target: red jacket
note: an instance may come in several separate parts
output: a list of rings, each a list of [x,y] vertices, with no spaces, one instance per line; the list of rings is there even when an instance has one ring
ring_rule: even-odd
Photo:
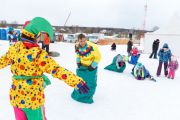
[[[132,49],[131,52],[132,55],[135,56],[139,54],[139,53],[138,49]]]

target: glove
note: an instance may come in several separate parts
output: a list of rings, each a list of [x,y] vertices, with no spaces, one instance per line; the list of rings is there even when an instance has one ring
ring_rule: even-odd
[[[80,82],[79,82],[78,86],[77,84],[78,91],[80,94],[84,94],[88,93],[89,89],[89,88],[86,84],[86,83],[82,81]]]
[[[88,66],[88,70],[91,71],[95,70],[96,69],[91,66]]]
[[[81,64],[82,63],[77,63],[78,68],[80,68]]]

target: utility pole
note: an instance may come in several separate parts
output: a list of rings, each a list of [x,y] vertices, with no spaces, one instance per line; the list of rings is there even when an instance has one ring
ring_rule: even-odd
[[[71,10],[70,13],[69,13],[64,25],[64,27],[65,27],[68,20],[71,14]]]
[[[143,27],[142,31],[143,29],[143,35],[142,33],[143,36],[142,37],[144,38],[144,32],[146,28],[146,23],[147,11],[147,0],[146,1],[144,8],[144,13],[145,11],[144,16]]]
[[[147,8],[147,0],[144,2],[146,2],[144,8],[144,13],[145,11],[144,15],[144,19],[143,24],[142,33],[140,37],[140,45],[142,48],[142,52],[144,52],[144,42],[145,38],[144,40],[145,36],[146,24]]]

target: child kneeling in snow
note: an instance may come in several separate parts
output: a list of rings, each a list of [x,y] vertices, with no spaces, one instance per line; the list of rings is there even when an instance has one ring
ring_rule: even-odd
[[[138,49],[135,45],[131,51],[131,58],[129,62],[131,64],[136,65],[136,63],[137,63],[140,56],[140,54]]]
[[[169,70],[168,78],[174,79],[175,75],[175,71],[177,70],[179,65],[178,64],[177,58],[173,55],[171,57],[171,61],[170,61],[168,66]]]
[[[43,50],[39,47],[38,42],[40,38],[39,35],[41,31],[46,32],[50,36],[51,40],[53,36],[53,31],[52,27],[49,22],[42,18],[36,17],[30,21],[30,22],[22,31],[21,37],[22,41],[20,41],[10,46],[8,52],[0,58],[0,69],[5,67],[11,64],[11,71],[13,75],[12,79],[12,83],[10,91],[10,102],[14,109],[16,120],[46,120],[44,106],[45,101],[44,92],[45,85],[51,84],[50,82],[44,73],[48,73],[57,78],[63,80],[67,84],[72,87],[76,88],[80,93],[88,93],[88,88],[85,83],[82,79],[66,69],[60,66],[50,57],[49,57],[47,52]]]
[[[133,67],[132,71],[132,75],[138,80],[145,80],[147,78],[151,79],[149,80],[154,80],[155,81],[153,77],[151,76],[149,72],[145,67],[145,66],[141,64],[143,63],[138,63]]]

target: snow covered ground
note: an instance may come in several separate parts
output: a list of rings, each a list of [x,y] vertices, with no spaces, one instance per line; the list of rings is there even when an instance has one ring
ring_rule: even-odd
[[[128,63],[124,73],[117,73],[105,70],[103,68],[111,63],[114,56],[118,54],[126,54],[126,46],[117,46],[116,52],[110,50],[110,46],[108,45],[106,46],[99,46],[102,55],[102,59],[99,65],[98,78],[98,84],[93,104],[87,104],[79,103],[71,99],[70,95],[73,89],[65,84],[61,81],[50,76],[52,83],[52,85],[48,86],[45,91],[46,97],[46,115],[49,120],[180,120],[180,73],[179,69],[176,73],[176,78],[173,80],[165,78],[162,73],[161,77],[157,78],[157,82],[147,80],[143,81],[136,81],[130,73],[133,66]],[[11,77],[10,68],[6,67],[0,71],[0,120],[15,120],[14,115],[13,109],[10,105],[8,92],[11,85]],[[74,49],[74,45],[70,43],[55,43],[50,45],[50,51],[57,51],[61,53],[60,57],[54,58],[60,65],[74,72],[75,72],[76,66]],[[142,54],[139,61],[143,63],[147,67],[151,74],[155,76],[158,64],[158,60],[150,59],[148,54]],[[0,56],[5,53],[8,49],[8,42],[0,41]]]

